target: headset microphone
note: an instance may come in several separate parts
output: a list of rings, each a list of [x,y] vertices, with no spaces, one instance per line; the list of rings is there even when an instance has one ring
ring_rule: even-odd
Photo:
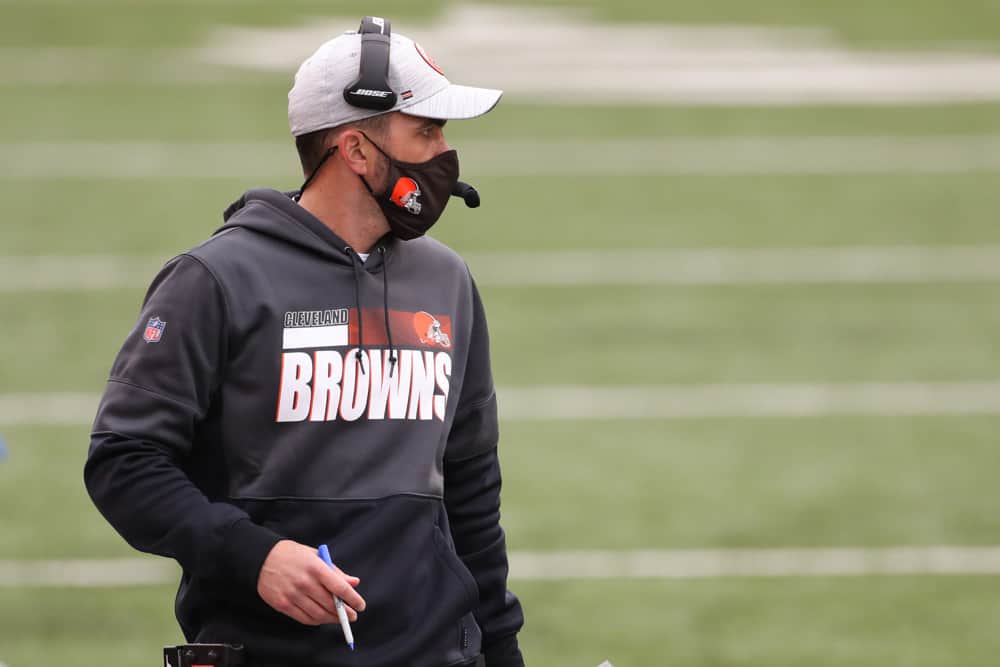
[[[467,183],[458,181],[452,191],[452,195],[463,199],[467,207],[472,208],[476,208],[480,206],[480,197],[478,192],[474,187]]]

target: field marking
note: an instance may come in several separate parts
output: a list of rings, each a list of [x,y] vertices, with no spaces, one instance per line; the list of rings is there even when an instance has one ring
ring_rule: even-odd
[[[1000,281],[1000,246],[885,246],[733,249],[577,250],[522,252],[469,253],[464,255],[480,287],[594,287],[608,285],[663,286],[871,284],[920,284]],[[107,255],[79,256],[0,256],[0,293],[68,292],[119,289],[140,289],[146,287],[167,258]]]
[[[429,47],[453,80],[505,89],[508,99],[555,104],[683,105],[762,105],[927,104],[994,101],[1000,99],[1000,57],[987,51],[890,51],[852,48],[838,41],[833,31],[822,28],[781,28],[747,25],[693,25],[600,23],[586,10],[463,4],[452,5],[430,21],[409,20],[404,32]],[[57,48],[7,47],[0,50],[0,85],[47,86],[88,83],[131,82],[225,86],[256,81],[287,82],[301,62],[325,40],[357,24],[357,16],[309,18],[297,27],[220,27],[210,32],[201,47],[148,49],[105,47]],[[593,49],[592,44],[616,44],[615,49]]]
[[[621,250],[495,253],[489,254],[468,254],[466,258],[479,284],[492,287],[527,287],[534,286],[567,287],[613,285],[727,285],[974,282],[1000,280],[1000,246],[958,246],[944,247],[894,246],[882,247],[731,249]]]
[[[979,415],[1000,415],[1000,382],[930,383],[843,383],[674,385],[615,387],[575,386],[525,387],[499,392],[501,418],[523,421],[540,420],[690,419],[698,418],[868,416]]]
[[[13,293],[63,291],[85,291],[115,289],[138,289],[146,287],[168,258],[95,255],[91,256],[0,256],[0,292]]]
[[[1000,135],[996,134],[971,135],[905,136],[781,136],[597,138],[481,140],[468,140],[456,145],[465,164],[474,165],[475,175],[717,175],[949,174],[1000,171]],[[236,179],[296,183],[300,176],[296,169],[297,159],[291,142],[77,142],[14,142],[0,144],[0,181],[102,180],[125,181],[170,179]]]
[[[865,383],[712,384],[698,385],[600,386],[565,385],[498,389],[501,419],[513,421],[562,420],[581,421],[631,419],[667,420],[671,419],[787,417],[868,416],[887,417],[920,416],[1000,415],[1000,382],[923,383],[919,382]],[[34,394],[0,394],[0,426],[48,425],[57,426],[91,424],[100,397],[95,393],[38,393]]]
[[[574,9],[464,4],[452,4],[432,20],[408,20],[404,32],[429,47],[454,81],[503,88],[509,99],[563,105],[581,104],[648,105],[754,105],[935,104],[1000,100],[1000,57],[988,51],[894,51],[852,48],[839,41],[832,30],[821,28],[781,28],[747,25],[680,25],[645,23],[602,23],[590,12]],[[286,85],[299,64],[327,39],[357,25],[357,16],[306,18],[299,26],[219,27],[209,32],[201,46],[187,49],[71,48],[7,48],[0,50],[0,85],[47,86],[88,83],[131,82],[225,86],[256,81]],[[615,44],[614,50],[592,48],[594,44]]]
[[[93,393],[82,393],[58,392],[31,394],[27,393],[13,394],[0,394],[0,426],[44,425],[49,426],[78,426],[93,423],[100,395]]]
[[[941,575],[1000,575],[1000,547],[928,546],[922,547],[770,549],[706,549],[601,551],[510,552],[510,579],[545,581],[576,579],[688,579],[746,577],[912,576]],[[155,558],[122,558],[106,560],[0,560],[0,587],[117,587],[174,584],[179,580],[179,567],[171,560]]]
[[[503,88],[510,98],[565,105],[583,103],[616,104],[794,105],[811,104],[926,104],[1000,99],[1000,58],[990,53],[874,51],[850,48],[837,40],[833,31],[821,28],[780,28],[746,25],[684,25],[598,22],[592,12],[561,8],[463,4],[450,6],[430,23],[409,22],[404,32],[429,48],[454,81]],[[288,75],[323,42],[354,24],[357,19],[332,17],[291,27],[226,27],[209,35],[198,57],[207,62]],[[593,44],[616,44],[614,49],[594,49]]]
[[[672,579],[740,577],[923,575],[994,575],[1000,573],[1000,547],[968,547],[940,546],[934,547],[847,548],[819,549],[752,549],[629,551],[515,552],[510,555],[511,578],[517,579],[554,580],[565,579],[668,578]]]
[[[0,588],[37,586],[74,588],[79,587],[125,587],[176,583],[179,578],[179,568],[173,561],[157,558],[120,558],[95,560],[0,560]]]

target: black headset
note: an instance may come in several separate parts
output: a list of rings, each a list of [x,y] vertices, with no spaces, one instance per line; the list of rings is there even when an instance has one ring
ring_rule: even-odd
[[[396,105],[397,95],[389,86],[388,79],[391,33],[391,25],[389,20],[372,16],[367,16],[362,19],[358,32],[361,36],[361,46],[359,76],[355,81],[344,88],[343,94],[346,101],[353,106],[380,111],[387,111]]]
[[[389,20],[380,17],[366,16],[362,19],[358,32],[361,36],[361,47],[358,79],[343,89],[343,95],[346,101],[353,106],[380,111],[388,111],[394,107],[398,97],[388,84],[388,78],[391,36],[391,24]],[[451,195],[462,198],[468,207],[475,208],[480,205],[480,197],[476,189],[467,183],[458,181]]]

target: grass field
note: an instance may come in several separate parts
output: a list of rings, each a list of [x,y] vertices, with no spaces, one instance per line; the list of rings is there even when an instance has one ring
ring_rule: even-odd
[[[980,414],[669,419],[507,420],[502,425],[505,525],[512,551],[970,546],[997,546],[1000,410]],[[156,263],[200,241],[221,224],[221,209],[250,186],[296,187],[300,179],[285,120],[285,94],[292,76],[244,72],[220,83],[144,79],[148,47],[162,54],[196,47],[217,24],[294,26],[308,16],[370,14],[370,4],[300,0],[286,3],[176,0],[0,1],[0,261],[34,256],[136,258]],[[994,138],[1000,134],[1000,102],[906,106],[702,107],[538,104],[514,98],[480,121],[448,124],[447,137],[462,155],[463,142],[567,140],[583,148],[566,169],[527,174],[471,150],[462,171],[483,193],[484,207],[473,212],[453,205],[433,234],[464,254],[538,252],[543,263],[568,250],[620,252],[690,249],[923,248],[1000,247],[1000,168],[935,169],[933,154],[919,171],[900,157],[898,170],[840,169],[823,173],[664,170],[631,170],[589,148],[594,142],[770,137],[779,162],[790,138]],[[850,283],[608,284],[551,287],[484,285],[497,383],[509,388],[733,385],[800,383],[991,383],[1000,379],[1000,282],[972,278],[942,282],[877,279]],[[1000,584],[995,576],[795,576],[632,579],[612,570],[603,578],[511,581],[527,610],[522,642],[529,664],[562,667],[597,665],[771,667],[994,665],[999,652]],[[135,317],[145,286],[127,283],[102,289],[0,290],[0,431],[9,453],[0,463],[0,566],[13,561],[122,558],[135,555],[94,510],[81,484],[89,424],[4,424],[3,400],[8,395],[100,392],[111,360]],[[138,667],[157,663],[160,646],[178,640],[171,585],[74,588],[4,583],[0,576],[0,666],[59,665]],[[600,20],[828,27],[846,43],[877,49],[968,47],[987,53],[1000,48],[1000,2],[948,3],[680,2],[585,0]],[[286,158],[197,179],[168,161],[149,166],[150,151],[209,143],[244,144],[263,157],[284,141]],[[404,33],[407,19],[430,21],[446,4],[396,1],[378,5]],[[26,81],[22,71],[42,72],[80,56],[82,81]],[[94,161],[95,146],[111,147],[146,175],[108,176],[113,166]],[[58,178],[28,170],[21,157],[27,145],[55,156]],[[719,164],[740,157],[704,142]]]

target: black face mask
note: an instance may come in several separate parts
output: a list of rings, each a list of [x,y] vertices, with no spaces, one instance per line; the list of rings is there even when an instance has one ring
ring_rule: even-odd
[[[369,142],[386,157],[389,163],[386,189],[377,195],[364,178],[360,177],[366,188],[375,200],[386,218],[393,235],[402,240],[409,240],[424,235],[441,216],[458,181],[459,164],[456,150],[446,151],[423,163],[409,163],[396,160],[365,135]]]
[[[402,240],[409,240],[424,235],[442,214],[458,180],[459,164],[456,150],[448,150],[423,163],[408,163],[395,160],[366,135],[362,134],[389,162],[386,190],[377,195],[364,178],[359,177],[384,214],[393,234]],[[325,153],[299,190],[296,201],[316,176],[323,165],[336,151],[337,147],[332,147]]]

